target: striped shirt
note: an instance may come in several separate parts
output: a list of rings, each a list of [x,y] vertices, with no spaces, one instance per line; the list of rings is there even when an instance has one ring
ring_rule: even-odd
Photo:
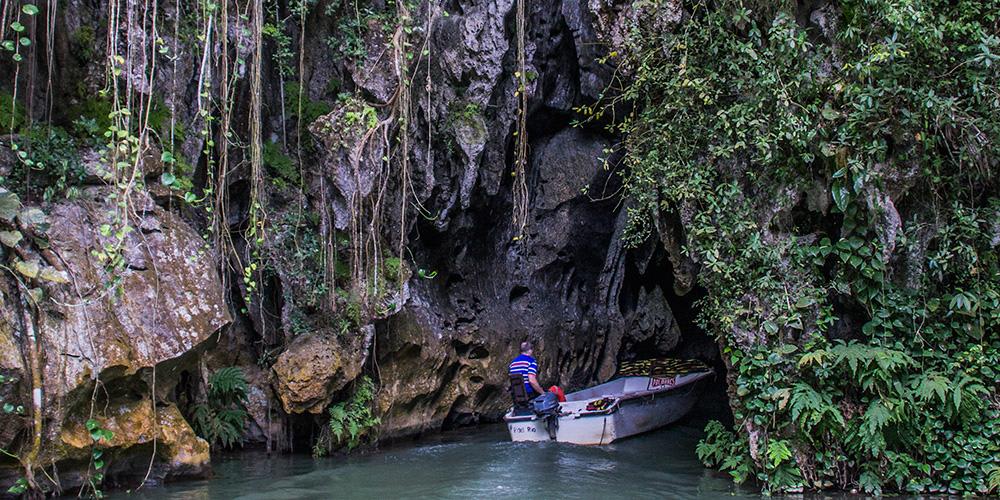
[[[528,375],[537,375],[538,371],[537,361],[532,357],[522,353],[513,360],[509,366],[509,374],[512,375],[518,374],[522,375],[525,385],[526,391],[530,397],[534,392],[534,391],[529,382]]]

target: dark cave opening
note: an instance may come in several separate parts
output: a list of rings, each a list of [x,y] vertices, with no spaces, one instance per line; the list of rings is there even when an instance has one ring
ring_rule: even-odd
[[[734,418],[728,403],[726,380],[727,368],[720,354],[718,344],[698,323],[698,302],[707,296],[705,288],[696,284],[691,290],[681,296],[676,293],[673,268],[664,248],[658,243],[647,243],[647,248],[635,250],[626,263],[626,273],[620,298],[620,305],[625,316],[636,309],[641,293],[659,290],[662,294],[680,333],[678,341],[669,349],[664,349],[652,337],[629,345],[623,345],[618,357],[618,362],[661,357],[696,359],[708,364],[716,373],[715,377],[706,387],[699,402],[686,419],[717,419],[730,426]],[[649,260],[644,265],[641,258],[647,255]]]

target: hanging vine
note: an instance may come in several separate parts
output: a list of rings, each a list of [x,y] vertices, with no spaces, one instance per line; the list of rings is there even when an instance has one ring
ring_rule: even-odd
[[[512,194],[513,200],[513,212],[512,219],[514,231],[513,241],[517,242],[524,238],[524,231],[528,217],[528,192],[526,178],[526,170],[528,155],[527,120],[528,107],[526,66],[525,31],[525,0],[516,0],[516,9],[517,64],[518,70],[514,73],[518,88],[515,92],[518,102],[516,129],[514,133],[515,143],[515,156],[514,161]]]
[[[268,107],[278,108],[269,96],[281,94],[281,147],[290,152],[294,144],[299,174],[298,224],[308,226],[301,214],[310,194],[304,181],[309,152],[303,152],[304,101],[306,95],[306,14],[311,0],[300,0],[283,14],[286,3],[265,4],[263,0],[178,0],[161,13],[156,0],[110,0],[98,7],[106,24],[96,29],[100,47],[86,58],[104,71],[102,83],[82,82],[80,90],[97,86],[101,126],[99,144],[87,143],[101,158],[86,167],[98,169],[110,204],[93,255],[100,263],[103,288],[73,306],[105,300],[112,304],[128,293],[129,255],[137,241],[148,247],[139,226],[151,194],[203,228],[204,252],[216,254],[225,293],[234,293],[229,281],[243,277],[243,302],[259,308],[262,329],[266,314],[255,298],[268,256],[263,253],[270,230],[268,216],[283,209],[268,196],[278,192],[267,182],[268,134],[272,133]],[[367,103],[358,94],[348,99],[364,130],[350,146],[351,169],[358,187],[370,175],[371,190],[350,198],[351,217],[346,240],[328,224],[326,255],[330,313],[337,311],[337,284],[349,289],[344,314],[357,324],[388,311],[394,287],[401,290],[408,276],[401,265],[412,220],[410,206],[431,219],[414,191],[411,149],[415,115],[414,83],[426,62],[428,159],[432,166],[430,29],[434,18],[433,5],[427,2],[426,18],[414,25],[415,4],[396,0],[394,20],[389,12],[378,13],[383,32],[372,32],[356,3],[351,13],[362,37],[382,36],[382,53],[366,62],[387,70],[399,83],[383,105]],[[37,30],[46,47],[36,55],[27,53],[37,23],[17,21],[34,9],[16,0],[0,0],[0,42],[15,34],[8,54],[14,61],[31,63],[13,67],[12,110],[27,102],[27,119],[44,117],[49,128],[67,117],[55,106],[63,73],[55,64],[61,34],[57,33],[59,3],[51,0]],[[271,37],[282,51],[290,51],[296,42],[281,30],[294,28],[298,19],[298,92],[285,102],[285,79],[295,78],[291,52],[283,52],[279,88],[268,88],[269,50],[265,37]],[[105,465],[101,457],[106,444],[97,439],[87,473],[88,492],[99,496]],[[103,381],[94,379],[87,429],[101,432],[105,414],[98,403]],[[45,454],[41,441],[23,456],[30,488],[35,488],[36,459]],[[27,298],[24,329],[39,335],[40,309]],[[170,130],[152,125],[163,106],[155,92],[166,94]],[[337,275],[337,251],[348,254],[351,276]],[[329,180],[319,177],[321,210],[329,210]],[[244,206],[231,188],[246,180],[250,201]],[[161,186],[149,186],[154,150],[164,168],[155,172]],[[156,370],[151,371],[149,401],[156,416]],[[2,125],[14,134],[22,128],[13,113]],[[41,369],[32,369],[34,393],[42,394]],[[296,132],[286,136],[284,128],[294,109]],[[32,411],[39,425],[44,424],[40,399]],[[157,448],[155,431],[148,477]],[[33,96],[37,96],[37,114],[29,108]],[[234,204],[244,210],[235,221]],[[273,14],[273,33],[265,28]],[[152,189],[166,187],[167,197]],[[17,171],[32,176],[31,168]],[[192,103],[183,102],[189,92]]]

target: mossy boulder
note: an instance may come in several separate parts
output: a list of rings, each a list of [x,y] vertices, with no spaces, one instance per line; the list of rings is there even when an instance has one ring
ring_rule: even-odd
[[[336,394],[360,374],[366,360],[374,333],[374,327],[368,326],[345,335],[339,335],[331,329],[307,333],[297,337],[278,359],[273,368],[276,378],[276,391],[286,413],[307,413],[318,414],[324,411]]]
[[[106,457],[107,469],[106,477],[114,483],[131,484],[143,478],[149,468],[151,478],[159,482],[176,477],[195,477],[204,475],[210,471],[209,443],[198,437],[174,404],[158,404],[155,409],[149,400],[134,400],[110,405],[104,415],[95,419],[102,429],[112,431],[113,437],[107,441],[94,442],[83,418],[77,418],[63,426],[59,436],[59,445],[53,451],[62,459],[87,460],[95,447],[102,449]]]

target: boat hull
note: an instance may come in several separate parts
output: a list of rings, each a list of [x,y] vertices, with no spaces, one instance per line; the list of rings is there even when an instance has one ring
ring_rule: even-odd
[[[693,406],[699,397],[704,380],[712,375],[708,373],[697,377],[682,386],[661,391],[623,395],[607,413],[589,413],[577,410],[588,401],[569,401],[562,404],[567,410],[558,419],[558,427],[555,433],[555,441],[585,445],[601,445],[658,428],[669,424],[683,417]],[[533,415],[516,415],[512,409],[505,418],[512,441],[551,441],[546,419]]]

